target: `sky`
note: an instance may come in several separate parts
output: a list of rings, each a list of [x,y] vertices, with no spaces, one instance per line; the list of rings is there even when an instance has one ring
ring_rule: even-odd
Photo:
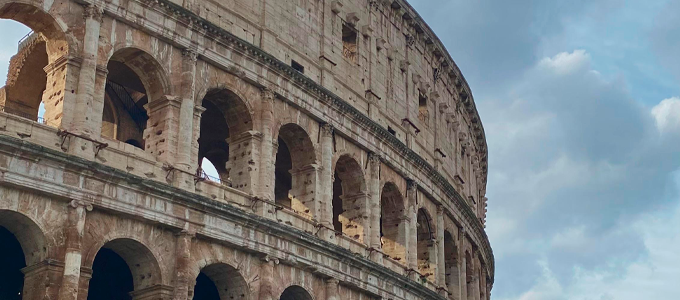
[[[639,1],[599,0],[544,1],[540,0],[409,0],[412,5],[440,38],[470,84],[486,132],[489,154],[487,230],[496,259],[496,272],[492,300],[541,300],[584,299],[593,300],[674,299],[680,294],[680,145],[680,16],[680,0]]]
[[[496,273],[492,300],[607,300],[672,299],[680,293],[680,97],[680,16],[680,0],[625,1],[621,0],[409,0],[442,41],[470,84],[486,132],[489,154],[487,230],[496,259]],[[16,43],[29,29],[11,21],[1,21],[0,36],[6,43],[0,45],[0,81],[4,81],[8,60],[16,51]]]

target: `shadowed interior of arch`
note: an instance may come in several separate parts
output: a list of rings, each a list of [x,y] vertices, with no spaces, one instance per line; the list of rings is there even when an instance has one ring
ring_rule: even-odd
[[[286,288],[279,299],[282,300],[312,300],[312,298],[310,294],[303,288],[299,286],[291,286],[287,288]]]
[[[388,182],[383,187],[381,195],[381,216],[380,220],[381,236],[381,240],[383,252],[390,257],[402,263],[406,263],[405,234],[406,225],[404,200],[395,183]]]
[[[161,283],[160,276],[160,268],[154,256],[147,247],[134,240],[122,238],[109,241],[100,248],[95,257],[92,266],[93,271],[88,292],[88,300],[107,300],[132,299],[131,293],[143,290]]]
[[[33,295],[35,284],[40,284],[35,282],[37,276],[25,278],[22,269],[28,266],[33,266],[45,260],[47,255],[47,247],[44,234],[37,224],[27,217],[20,213],[7,210],[0,210],[0,271],[0,299],[18,300],[19,299],[30,299],[39,295]]]
[[[454,295],[460,295],[460,279],[458,261],[458,249],[456,246],[453,236],[448,231],[444,231],[444,255],[445,263],[444,261],[445,271],[445,283],[448,291]]]
[[[276,203],[283,206],[290,208],[301,214],[309,216],[313,216],[312,210],[315,192],[317,168],[315,166],[316,159],[314,147],[309,136],[305,130],[297,124],[289,123],[280,128],[278,136],[278,147],[276,155],[275,170],[275,182],[274,191]]]
[[[238,144],[238,138],[243,136],[248,131],[252,129],[252,120],[244,101],[234,93],[226,89],[213,89],[208,91],[202,100],[202,105],[205,110],[201,116],[198,158],[200,170],[204,171],[210,168],[203,168],[203,162],[207,160],[214,168],[217,174],[210,174],[206,172],[207,175],[218,177],[221,182],[228,185],[232,185],[232,169],[237,168],[239,173],[243,167],[240,163],[240,156],[232,152],[230,145],[233,141]],[[235,187],[242,188],[237,180]]]
[[[0,266],[2,266],[0,274],[0,299],[14,300],[18,300],[22,299],[24,280],[24,276],[21,270],[22,268],[26,267],[25,258],[21,245],[15,236],[9,230],[4,227],[0,226],[0,254]]]
[[[432,222],[432,218],[425,208],[419,208],[417,215],[417,251],[418,269],[421,275],[428,277],[433,278],[436,265],[436,245],[434,228]]]
[[[249,299],[250,292],[244,277],[239,272],[237,269],[229,265],[221,263],[216,263],[203,268],[197,277],[193,297],[194,300],[245,300]]]
[[[114,53],[107,66],[108,74],[105,86],[101,133],[104,137],[119,140],[144,150],[144,131],[146,128],[149,117],[144,106],[149,101],[146,89],[138,74],[130,68],[129,64],[126,60],[128,55],[126,51]]]
[[[363,243],[366,233],[366,227],[368,200],[363,172],[360,165],[355,159],[348,155],[343,155],[337,161],[334,174],[333,189],[333,221],[334,229],[343,233]]]

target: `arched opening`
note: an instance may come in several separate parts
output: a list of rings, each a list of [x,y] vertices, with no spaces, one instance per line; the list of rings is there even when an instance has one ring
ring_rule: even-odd
[[[289,123],[280,128],[278,136],[278,149],[276,154],[275,173],[275,185],[274,190],[276,203],[283,206],[288,207],[299,213],[314,216],[314,201],[317,173],[315,149],[306,131],[297,124]]]
[[[55,63],[68,52],[68,45],[63,32],[55,19],[41,8],[21,3],[8,3],[0,8],[0,19],[7,19],[2,22],[3,32],[2,37],[4,42],[16,42],[17,48],[17,53],[9,59],[6,70],[0,70],[3,75],[7,75],[4,86],[0,90],[0,111],[47,124],[55,127],[60,125],[63,102],[65,96],[66,72],[63,68],[57,69]],[[47,104],[45,114],[39,114],[39,108],[43,99]],[[57,63],[62,66],[63,61]]]
[[[248,286],[243,276],[234,268],[226,264],[219,263],[210,265],[202,269],[197,278],[193,298],[195,300],[248,300],[250,294]]]
[[[307,292],[304,288],[294,285],[296,286],[291,286],[285,289],[279,299],[282,300],[313,300],[313,299],[309,292]]]
[[[380,220],[382,249],[385,254],[394,259],[404,264],[406,263],[405,235],[406,231],[405,208],[403,197],[396,185],[391,182],[387,182],[383,187],[381,195],[381,216]]]
[[[107,66],[108,74],[106,80],[101,132],[102,136],[112,139],[119,140],[144,150],[144,133],[149,117],[144,106],[150,101],[146,86],[135,69],[139,67],[141,58],[136,56],[147,57],[150,56],[140,50],[128,48],[115,52]]]
[[[14,300],[18,300],[22,299],[24,280],[24,275],[21,270],[26,266],[25,259],[22,248],[17,238],[7,229],[0,226],[0,256],[0,264],[2,267],[2,271],[0,271],[0,299]]]
[[[131,272],[124,259],[111,249],[103,248],[97,253],[92,267],[93,273],[90,283],[88,294],[88,300],[114,300],[131,299],[130,293],[134,290],[133,279]]]
[[[423,208],[419,208],[417,215],[417,253],[418,269],[421,275],[430,279],[434,279],[436,264],[436,234],[430,214]]]
[[[475,277],[472,258],[469,252],[467,250],[465,253],[465,271],[466,281],[465,279],[466,285],[466,294],[468,299],[471,300],[475,299],[474,290],[474,277]]]
[[[161,290],[152,290],[152,287],[161,284],[160,269],[154,256],[147,247],[136,241],[122,238],[113,240],[103,245],[97,253],[92,264],[92,277],[89,282],[88,295],[88,300],[109,300],[132,299],[135,294],[147,293],[150,289],[152,294]]]
[[[460,296],[460,273],[458,263],[458,249],[452,235],[448,231],[444,231],[444,256],[445,260],[444,264],[445,268],[445,283],[451,299],[459,300]]]
[[[45,292],[36,290],[36,287],[41,286],[38,282],[44,280],[46,274],[24,274],[22,270],[28,266],[32,266],[42,261],[46,258],[47,248],[44,235],[38,226],[31,220],[27,217],[14,211],[0,210],[0,271],[0,299],[18,300],[19,299],[33,299],[36,293]],[[37,270],[34,272],[47,272],[44,270]]]
[[[209,91],[202,100],[202,105],[205,110],[201,115],[198,158],[199,164],[199,172],[203,172],[210,167],[207,163],[204,167],[204,162],[209,161],[214,169],[214,174],[200,173],[208,178],[213,176],[224,184],[242,188],[248,183],[247,176],[244,171],[248,166],[249,156],[247,157],[245,149],[238,146],[243,140],[248,138],[247,132],[252,130],[252,120],[248,109],[244,102],[234,93],[225,89],[215,89]]]
[[[333,223],[336,231],[339,231],[363,243],[366,234],[368,217],[367,218],[368,198],[366,192],[366,186],[362,169],[358,162],[349,155],[343,155],[337,161],[334,174],[333,191]]]

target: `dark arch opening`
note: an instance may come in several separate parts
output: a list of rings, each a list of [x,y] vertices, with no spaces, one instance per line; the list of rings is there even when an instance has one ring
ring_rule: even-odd
[[[106,243],[99,249],[94,257],[88,256],[88,260],[92,261],[93,272],[88,291],[88,300],[108,300],[131,299],[132,294],[146,290],[151,287],[161,284],[161,272],[157,260],[148,248],[139,242],[126,238],[119,238]],[[159,290],[154,292],[163,292]]]
[[[453,236],[448,231],[444,231],[444,251],[445,263],[444,261],[445,269],[445,283],[448,290],[450,294],[455,295],[460,295],[460,273],[458,265],[458,249],[456,246]]]
[[[405,264],[406,257],[405,240],[404,241],[406,223],[404,217],[405,213],[404,200],[396,185],[392,182],[388,182],[383,187],[381,195],[381,217],[380,221],[381,231],[381,239],[383,252],[390,257]]]
[[[199,144],[199,166],[202,171],[206,171],[203,165],[204,160],[208,160],[212,165],[217,173],[217,175],[221,181],[228,182],[229,177],[229,173],[227,168],[227,164],[229,160],[229,147],[228,140],[230,137],[230,131],[225,116],[219,108],[208,98],[203,101],[203,106],[205,110],[202,114],[201,118]]]
[[[368,200],[364,178],[361,166],[355,159],[348,155],[342,155],[336,163],[334,175],[333,190],[333,222],[335,230],[343,233],[363,243],[367,228],[365,222],[367,219]]]
[[[112,250],[103,248],[97,253],[92,267],[93,275],[90,281],[87,300],[117,300],[132,299],[130,294],[134,289],[132,273],[124,259]]]
[[[432,224],[432,219],[429,213],[423,208],[419,208],[417,215],[417,254],[418,268],[421,275],[428,277],[434,277],[435,264],[436,258],[434,257],[436,245],[435,244],[435,233]]]
[[[280,300],[312,300],[312,296],[303,288],[299,286],[291,286],[287,288],[286,288],[282,294],[280,298]]]
[[[199,167],[199,174],[207,177],[216,175],[223,184],[240,188],[247,188],[249,172],[243,171],[249,167],[250,156],[240,154],[234,152],[237,148],[242,150],[241,154],[245,153],[244,147],[248,147],[250,141],[243,142],[242,138],[247,138],[247,132],[253,129],[252,118],[246,103],[235,93],[226,89],[210,89],[202,100],[201,105],[205,110],[201,115],[198,157]],[[203,164],[204,159],[208,160],[218,174],[210,174],[204,173]],[[241,148],[239,143],[243,144]]]
[[[280,205],[290,208],[291,206],[291,198],[290,191],[292,187],[292,177],[290,172],[292,168],[292,161],[290,151],[286,143],[280,138],[278,138],[278,150],[276,154],[275,177],[275,202]]]
[[[238,270],[226,264],[219,263],[208,266],[202,269],[197,278],[193,298],[195,300],[245,300],[249,299],[249,289],[244,277],[240,274]]]
[[[297,124],[289,123],[280,128],[278,136],[278,147],[276,155],[275,170],[275,183],[274,188],[275,200],[277,204],[290,208],[297,212],[310,216],[314,216],[311,210],[314,200],[315,193],[314,188],[317,169],[313,166],[316,160],[315,150],[310,138],[306,131]]]
[[[109,72],[105,86],[105,94],[102,119],[101,135],[108,138],[123,141],[140,149],[144,149],[144,131],[146,128],[149,117],[144,106],[149,101],[146,89],[138,74],[129,66],[126,57],[128,51],[124,50],[114,54],[108,64],[107,68]]]
[[[201,272],[198,276],[196,280],[196,284],[194,290],[194,295],[193,300],[220,300],[219,292],[216,286],[213,282],[205,273]]]
[[[0,299],[14,300],[18,300],[22,299],[24,276],[21,270],[26,266],[25,257],[20,242],[9,230],[4,227],[0,226],[0,254],[0,266],[2,266],[2,271],[0,271]]]

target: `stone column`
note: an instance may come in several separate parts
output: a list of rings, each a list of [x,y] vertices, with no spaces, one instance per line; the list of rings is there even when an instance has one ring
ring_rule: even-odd
[[[78,293],[82,256],[81,249],[82,243],[82,239],[84,232],[86,211],[92,211],[92,205],[82,201],[73,200],[69,203],[68,216],[68,221],[65,234],[66,238],[66,251],[62,282],[58,299],[61,300],[74,300],[78,298]]]
[[[326,291],[326,299],[329,300],[340,300],[339,295],[339,280],[334,278],[330,278],[325,281]]]
[[[374,153],[369,153],[368,157],[369,169],[368,191],[369,193],[369,210],[370,225],[369,235],[367,239],[367,244],[375,250],[381,250],[381,230],[380,226],[381,212],[382,211],[381,204],[380,177],[380,157]],[[372,255],[374,261],[379,263],[382,262],[382,254],[378,251],[376,255]]]
[[[273,136],[274,118],[274,103],[276,95],[272,89],[264,88],[261,95],[262,100],[260,110],[260,116],[261,120],[260,129],[262,133],[262,142],[260,154],[261,154],[260,178],[262,182],[260,186],[260,190],[258,196],[274,203],[275,199],[274,193],[275,177],[276,150],[274,146]]]
[[[332,188],[333,184],[332,164],[333,154],[333,127],[329,124],[322,124],[320,132],[321,163],[319,183],[317,193],[319,203],[318,207],[319,211],[318,218],[322,225],[328,228],[333,228]]]
[[[261,260],[263,261],[260,268],[260,279],[259,300],[274,300],[278,299],[278,295],[274,295],[276,287],[274,281],[274,267],[279,264],[278,259],[273,258],[266,256]]]
[[[407,263],[409,269],[418,270],[417,257],[417,184],[412,180],[408,180],[407,185],[407,200],[406,211],[408,223],[406,230],[405,246],[407,251]]]
[[[72,113],[71,124],[67,125],[68,130],[75,133],[90,136],[99,128],[93,128],[92,124],[96,124],[101,121],[92,121],[91,119],[97,116],[101,116],[101,112],[93,112],[93,101],[96,78],[98,45],[101,22],[103,14],[103,10],[95,5],[87,5],[83,11],[85,31],[83,42],[82,59],[78,80],[75,104],[72,111],[64,111],[63,113]],[[93,143],[81,139],[71,139],[73,145],[69,148],[73,154],[81,155],[87,158],[94,159]]]
[[[192,156],[192,140],[195,139],[193,135],[193,125],[195,101],[195,76],[197,57],[197,53],[192,50],[184,50],[182,54],[182,64],[180,100],[179,125],[176,165],[182,172],[175,172],[175,177],[176,185],[180,188],[193,191],[195,187],[192,174],[194,173],[197,166],[197,158]]]
[[[164,95],[157,99],[150,99],[144,106],[149,116],[148,124],[143,134],[145,146],[145,151],[149,152],[162,162],[167,163],[174,164],[177,146],[179,117],[182,100],[178,97],[171,95]]]
[[[437,261],[436,265],[437,283],[439,287],[446,288],[445,274],[446,272],[445,268],[444,237],[444,208],[441,204],[437,208],[436,232],[437,234],[436,238],[437,242]]]
[[[173,297],[174,300],[187,300],[189,291],[189,287],[193,281],[191,277],[191,243],[196,234],[187,230],[183,230],[176,235],[176,250],[175,273]]]

